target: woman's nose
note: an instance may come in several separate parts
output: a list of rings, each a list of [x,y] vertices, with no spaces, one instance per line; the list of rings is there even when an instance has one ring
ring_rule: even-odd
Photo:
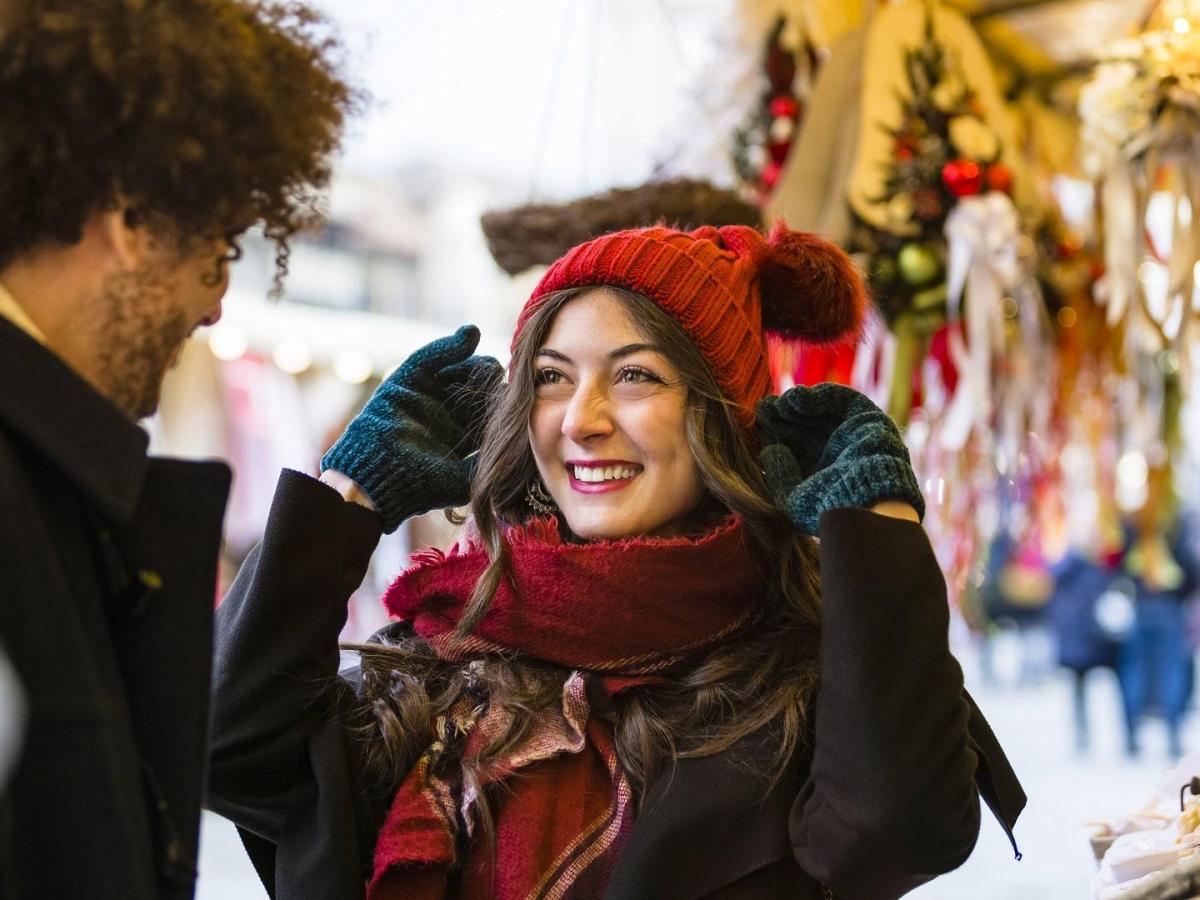
[[[592,438],[612,434],[613,428],[609,399],[603,390],[585,385],[580,385],[573,395],[564,415],[562,426],[562,435],[577,443],[582,443]]]

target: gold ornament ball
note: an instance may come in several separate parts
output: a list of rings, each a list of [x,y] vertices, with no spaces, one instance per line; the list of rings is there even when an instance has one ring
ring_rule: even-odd
[[[898,263],[901,275],[908,284],[915,286],[927,285],[939,275],[940,267],[937,256],[928,245],[913,242],[906,244],[900,249],[898,256]]]

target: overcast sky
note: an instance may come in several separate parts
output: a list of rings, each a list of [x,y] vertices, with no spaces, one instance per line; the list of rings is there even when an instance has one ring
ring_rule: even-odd
[[[374,103],[366,115],[351,128],[344,164],[356,170],[385,170],[424,159],[511,182],[525,199],[572,195],[643,180],[675,139],[681,122],[694,129],[698,120],[687,112],[701,78],[711,75],[714,33],[730,20],[731,0],[439,0],[317,0],[340,27],[351,52],[351,73],[374,94]]]

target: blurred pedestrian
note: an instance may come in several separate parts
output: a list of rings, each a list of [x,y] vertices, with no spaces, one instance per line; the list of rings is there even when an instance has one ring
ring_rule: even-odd
[[[1090,730],[1087,712],[1086,686],[1089,673],[1098,669],[1107,669],[1116,674],[1119,650],[1131,635],[1135,619],[1133,582],[1119,571],[1120,553],[1092,554],[1072,548],[1054,567],[1055,588],[1048,607],[1049,620],[1053,631],[1058,664],[1072,673],[1072,702],[1076,749],[1084,753],[1090,748]]]
[[[192,896],[206,756],[214,583],[230,471],[222,464],[149,459],[138,420],[156,411],[163,376],[194,328],[217,321],[239,234],[259,222],[276,245],[278,272],[285,270],[288,236],[312,220],[314,191],[324,185],[351,93],[336,74],[321,24],[301,5],[235,0],[0,0],[0,447],[0,640],[9,654],[29,711],[23,749],[0,799],[0,895],[9,900],[143,900]]]
[[[1011,516],[1009,522],[1003,523],[987,547],[983,582],[979,589],[979,598],[984,613],[993,627],[986,635],[984,649],[985,676],[990,680],[994,675],[992,664],[993,643],[1000,629],[1015,631],[1019,650],[1017,683],[1021,685],[1037,685],[1047,676],[1051,667],[1048,631],[1047,607],[1053,588],[1053,581],[1034,536],[1030,534],[1022,516]]]
[[[1161,716],[1166,723],[1169,755],[1176,758],[1183,756],[1182,723],[1192,689],[1193,667],[1185,611],[1197,588],[1200,568],[1190,546],[1185,520],[1180,520],[1165,531],[1139,517],[1133,528],[1123,567],[1135,585],[1134,624],[1129,638],[1122,646],[1117,663],[1125,714],[1127,754],[1135,757],[1140,751],[1139,733],[1142,720],[1153,713]]]

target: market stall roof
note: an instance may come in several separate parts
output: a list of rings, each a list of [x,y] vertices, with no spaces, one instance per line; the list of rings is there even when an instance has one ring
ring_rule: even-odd
[[[966,11],[975,22],[981,35],[998,54],[1035,76],[1075,71],[1092,63],[1097,51],[1111,41],[1128,36],[1142,29],[1159,3],[1155,0],[982,0],[982,2],[960,2],[952,4]]]
[[[1082,70],[1093,61],[1097,52],[1109,42],[1141,31],[1155,10],[1169,3],[1191,5],[1193,14],[1200,11],[1198,0],[1016,0],[945,0],[946,5],[957,9],[971,18],[997,61],[1019,70],[1028,76],[1050,78]],[[875,1],[815,0],[814,20],[827,32],[817,37],[829,46],[844,32],[861,24],[864,12]],[[770,11],[786,13],[796,8],[798,0],[741,0],[744,13],[750,9],[759,20]],[[919,0],[892,0],[896,2],[923,2]]]

